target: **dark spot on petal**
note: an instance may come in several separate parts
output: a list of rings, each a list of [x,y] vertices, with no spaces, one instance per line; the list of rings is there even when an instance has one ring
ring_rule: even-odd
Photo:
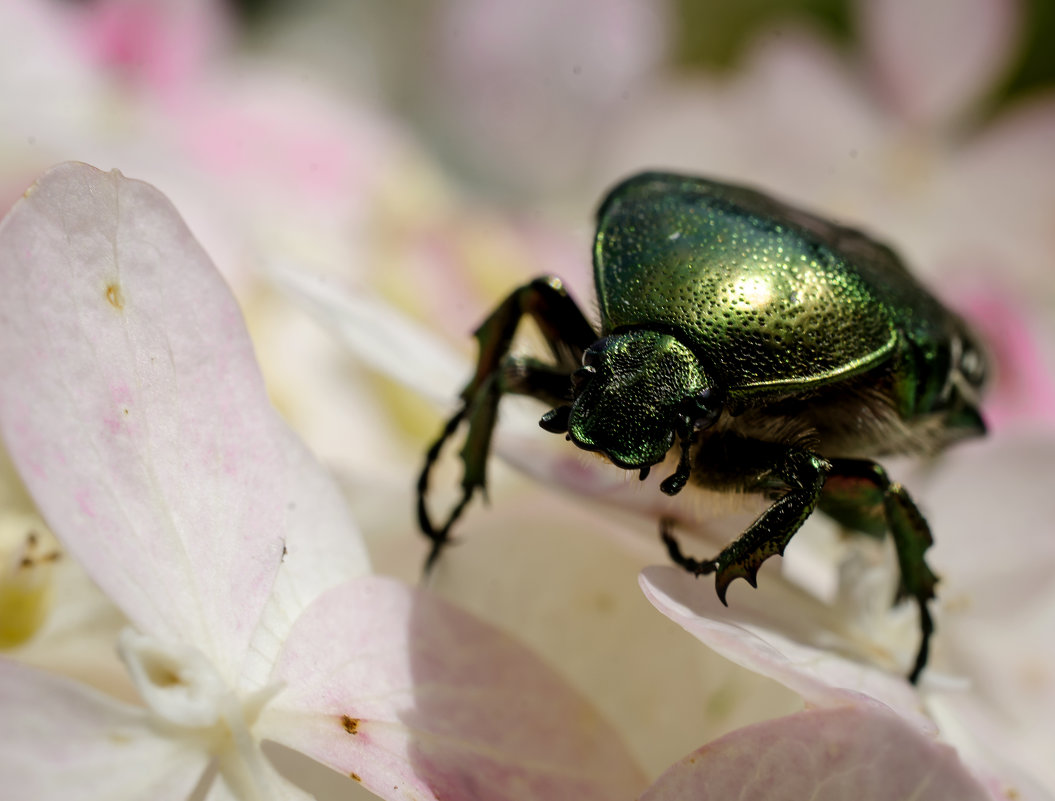
[[[151,682],[158,687],[176,687],[184,684],[183,680],[177,671],[167,665],[159,664],[146,664],[148,676]]]
[[[119,310],[124,308],[124,299],[119,284],[114,283],[107,286],[105,293],[106,298],[110,305]]]
[[[359,719],[351,717],[347,715],[343,715],[341,718],[342,725],[346,732],[353,735],[357,733],[359,723]]]
[[[352,771],[349,775],[351,779],[357,782],[361,782],[362,780],[360,776],[356,773]]]

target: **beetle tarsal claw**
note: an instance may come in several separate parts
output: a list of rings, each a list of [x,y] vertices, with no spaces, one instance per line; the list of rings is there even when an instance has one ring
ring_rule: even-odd
[[[738,578],[744,578],[752,587],[757,588],[757,573],[762,561],[750,559],[723,564],[719,564],[716,570],[716,592],[723,605],[728,606],[726,595],[728,587]]]
[[[436,564],[442,552],[449,546],[459,544],[459,539],[451,537],[444,532],[442,536],[433,540],[432,545],[426,558],[425,564],[423,572],[426,577],[429,575]]]

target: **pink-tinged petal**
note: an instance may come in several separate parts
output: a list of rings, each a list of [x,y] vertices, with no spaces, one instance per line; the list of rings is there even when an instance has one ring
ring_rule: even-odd
[[[160,736],[153,731],[142,708],[126,705],[78,684],[0,657],[0,769],[4,797],[40,801],[140,801],[146,799],[181,801],[189,796],[206,765],[207,756],[189,740]]]
[[[711,582],[697,580],[685,571],[669,567],[650,567],[641,572],[640,585],[648,600],[661,612],[709,647],[734,662],[752,671],[768,676],[801,695],[809,705],[825,707],[859,703],[862,695],[878,700],[898,713],[913,727],[925,732],[934,732],[934,725],[924,714],[918,697],[905,679],[868,665],[851,661],[824,647],[823,636],[816,623],[810,624],[808,612],[796,621],[796,606],[785,599],[776,599],[772,609],[757,607],[766,598],[760,594],[750,600],[730,598],[730,608],[723,607],[716,597]]]
[[[564,185],[579,174],[599,138],[604,138],[611,113],[634,92],[643,91],[643,78],[659,64],[667,49],[669,4],[634,0],[536,0],[530,3],[494,3],[483,0],[455,0],[446,4],[423,55],[430,60],[421,68],[432,76],[422,101],[450,145],[470,145],[459,154],[463,161],[495,178],[538,190]]]
[[[269,404],[238,307],[214,267],[165,197],[149,185],[73,163],[54,168],[26,193],[0,227],[0,265],[9,287],[0,300],[0,425],[14,461],[51,528],[94,579],[142,630],[162,639],[195,644],[233,684],[282,563],[310,545],[303,532],[325,519],[348,540],[332,560],[362,566],[361,549],[332,487],[316,509],[318,477],[297,475],[310,463]]]
[[[70,13],[77,19],[77,31],[82,48],[89,61],[131,83],[140,83],[158,97],[185,88],[200,72],[208,57],[226,37],[228,21],[222,5],[214,0],[99,0],[81,9],[71,9]]]
[[[998,801],[1052,801],[1055,787],[1055,767],[1051,760],[1050,715],[1044,718],[1039,729],[1016,731],[1008,725],[1006,710],[987,708],[989,700],[979,691],[938,696],[928,699],[928,708],[941,728],[943,740],[955,746]]]
[[[605,799],[629,797],[644,785],[644,779],[613,729],[560,678],[523,647],[497,631],[430,595],[388,579],[367,577],[330,591],[307,610],[291,633],[272,678],[287,687],[265,710],[257,728],[261,735],[302,752],[356,779],[384,798],[461,799]]]
[[[963,311],[982,337],[992,364],[992,375],[983,400],[983,413],[990,433],[1003,431],[1015,425],[1032,427],[1038,424],[1055,429],[1055,381],[1052,368],[1055,363],[1054,342],[1048,346],[1049,352],[1044,352],[1038,332],[1040,321],[1029,320],[1024,304],[1015,302],[1000,286],[988,283],[969,293],[960,293],[958,306]]]
[[[844,801],[851,798],[860,801],[986,801],[992,797],[965,768],[954,750],[935,741],[879,706],[852,706],[827,709],[814,709],[743,728],[709,744],[675,764],[641,797],[641,801],[795,801]]]
[[[755,185],[770,193],[848,221],[860,213],[860,188],[881,185],[891,168],[884,151],[890,123],[871,102],[849,62],[817,35],[791,27],[757,41],[745,58],[744,69],[720,78],[699,76],[655,85],[646,95],[627,104],[623,118],[597,143],[602,155],[595,185],[599,193],[617,175],[640,169],[642,165],[664,166]]]
[[[943,579],[939,589],[945,611],[939,625],[944,654],[962,673],[975,691],[945,696],[942,700],[958,720],[959,731],[939,717],[938,721],[953,743],[965,736],[977,752],[1015,762],[1055,786],[1055,768],[1050,757],[1055,751],[1055,641],[1050,637],[1055,616],[1055,542],[1047,477],[1055,473],[1055,437],[1050,430],[1025,428],[961,446],[930,476],[925,498],[936,535],[933,563]],[[994,765],[994,771],[1006,776],[1004,768]]]
[[[941,593],[948,603],[951,619],[987,623],[1014,636],[1018,627],[1006,627],[1007,620],[1043,608],[1046,599],[1055,596],[1055,539],[1052,535],[1051,503],[1046,482],[1055,471],[1055,432],[1041,428],[1004,433],[958,446],[925,480],[928,517],[935,533],[934,560],[937,571],[944,576]],[[1027,637],[1021,643],[1026,653],[1035,650]],[[991,651],[990,658],[1001,661],[999,651]],[[1055,684],[1053,680],[1051,700],[1055,712]]]
[[[193,643],[211,652],[225,668],[244,650],[278,568],[283,544],[275,523],[283,510],[275,467],[280,455],[274,443],[254,432],[275,426],[236,304],[205,255],[168,202],[153,187],[76,163],[50,170],[24,197],[0,227],[0,266],[12,288],[0,302],[3,330],[0,358],[6,379],[0,389],[0,421],[13,458],[50,526],[95,579],[142,629],[163,637]]]
[[[1020,27],[1020,6],[1016,0],[860,0],[860,19],[866,47],[881,88],[897,111],[911,120],[939,124],[965,110],[993,87],[1012,58]]]
[[[935,218],[930,224],[937,225],[942,248],[940,254],[951,269],[962,270],[965,265],[1026,291],[1024,299],[1038,303],[1039,318],[1048,317],[1053,290],[1050,256],[1055,244],[1055,159],[1050,158],[1055,137],[1055,93],[1045,91],[1020,101],[989,123],[959,149],[954,167],[938,175],[942,182],[941,205],[935,208]]]

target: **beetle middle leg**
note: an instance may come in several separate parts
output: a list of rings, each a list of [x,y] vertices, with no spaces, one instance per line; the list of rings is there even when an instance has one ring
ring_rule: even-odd
[[[430,569],[449,540],[449,531],[477,491],[486,489],[486,467],[500,399],[506,393],[528,395],[557,405],[569,402],[571,390],[570,375],[581,366],[583,352],[597,339],[597,334],[556,277],[541,277],[515,290],[491,314],[475,332],[480,351],[475,374],[461,393],[461,406],[445,425],[440,435],[429,449],[417,485],[419,526],[433,544],[426,562],[426,572]],[[467,424],[466,440],[459,454],[464,469],[461,485],[461,497],[441,525],[435,525],[429,515],[426,504],[430,474],[447,440],[453,436],[463,423]],[[510,356],[509,351],[520,322],[526,315],[534,319],[553,355],[554,365],[533,359]]]

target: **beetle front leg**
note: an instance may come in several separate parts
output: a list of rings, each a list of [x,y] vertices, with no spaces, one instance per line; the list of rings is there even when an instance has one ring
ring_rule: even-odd
[[[822,509],[849,527],[872,534],[888,530],[894,542],[899,565],[900,581],[896,601],[912,596],[918,606],[920,618],[921,642],[908,680],[915,683],[927,662],[930,642],[934,627],[927,603],[935,597],[935,587],[938,580],[925,561],[925,553],[933,541],[928,525],[909,495],[900,484],[891,482],[883,466],[869,460],[853,459],[832,459],[832,471],[822,497]],[[875,520],[881,516],[886,526],[877,527]],[[853,515],[852,510],[856,503],[859,514]]]
[[[787,490],[733,542],[712,560],[697,560],[682,553],[667,524],[661,528],[661,535],[672,561],[696,575],[715,573],[716,589],[719,598],[725,605],[728,586],[737,578],[743,578],[753,586],[757,586],[757,572],[766,559],[774,555],[782,555],[789,541],[813,511],[831,466],[828,461],[809,451],[795,447],[735,438],[724,444],[717,437],[709,439],[704,447],[726,455],[738,454],[738,463],[725,462],[734,469],[721,477],[727,483],[736,483],[739,489],[750,491],[770,491],[775,483],[781,485]]]
[[[570,387],[569,372],[540,363],[533,359],[507,355],[501,366],[484,381],[473,398],[447,423],[441,436],[428,451],[426,465],[418,482],[418,515],[420,528],[434,542],[425,564],[426,573],[431,569],[449,539],[450,528],[460,516],[478,489],[486,493],[486,467],[497,417],[498,404],[502,396],[509,393],[531,396],[553,405],[564,402]],[[462,494],[441,529],[433,527],[425,505],[429,473],[445,442],[457,429],[463,420],[467,421],[468,431],[459,455],[463,465]]]
[[[477,491],[486,488],[486,465],[501,396],[507,393],[528,395],[553,403],[569,401],[571,373],[580,366],[583,353],[598,337],[557,277],[542,277],[517,289],[506,298],[474,333],[480,347],[476,372],[461,394],[462,406],[446,423],[440,435],[429,449],[417,485],[419,527],[434,543],[426,562],[427,573],[449,540],[449,531]],[[452,437],[464,422],[468,427],[466,441],[459,454],[464,467],[461,496],[442,525],[435,525],[428,512],[426,502],[431,471],[448,439]],[[546,365],[535,360],[509,356],[509,350],[521,320],[525,315],[534,319],[553,354],[556,365]]]

